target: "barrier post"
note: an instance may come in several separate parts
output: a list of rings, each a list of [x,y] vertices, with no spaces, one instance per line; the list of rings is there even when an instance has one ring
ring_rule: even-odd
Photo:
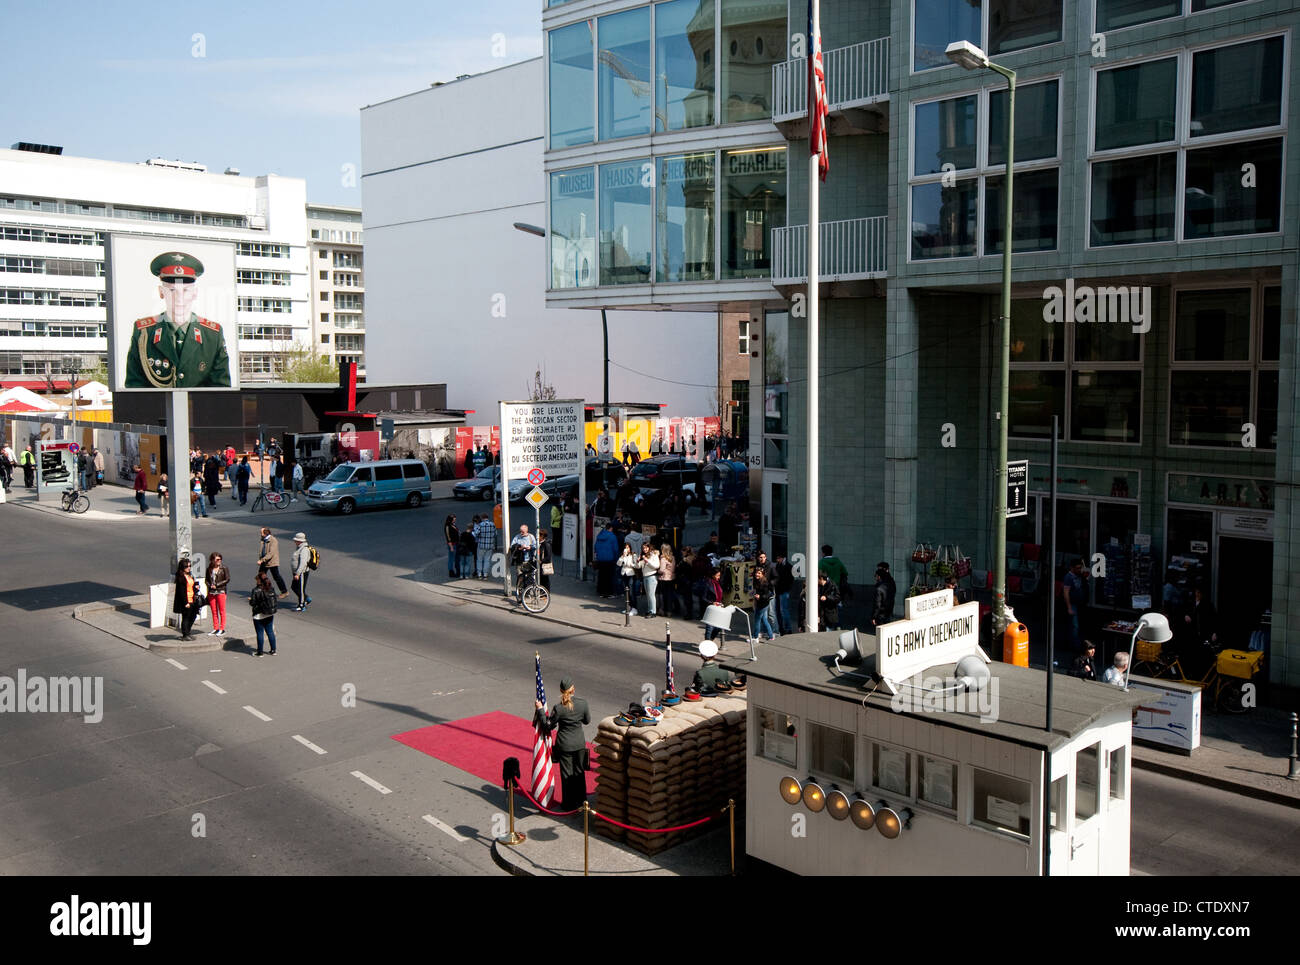
[[[1300,780],[1300,759],[1297,754],[1298,726],[1300,719],[1296,713],[1292,712],[1290,716],[1291,730],[1291,747],[1289,771],[1287,777],[1291,780]]]
[[[630,587],[625,586],[625,595],[624,626],[626,627],[630,625],[630,614],[631,610],[630,593]]]
[[[730,854],[731,873],[734,877],[736,873],[735,850],[735,804],[734,799],[728,799],[728,805],[730,832]]]
[[[584,800],[582,808],[583,812],[584,840],[584,876],[589,876],[589,824],[590,806],[588,802]]]
[[[526,840],[526,834],[516,831],[515,826],[514,799],[514,781],[510,780],[507,787],[509,822],[510,829],[508,834],[497,839],[498,843],[505,845],[514,846]]]

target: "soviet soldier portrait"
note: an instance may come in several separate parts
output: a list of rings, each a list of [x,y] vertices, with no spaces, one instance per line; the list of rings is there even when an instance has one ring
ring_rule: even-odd
[[[198,280],[205,270],[199,260],[183,252],[173,251],[156,256],[150,264],[150,272],[159,279],[159,293],[166,307],[162,313],[136,320],[131,330],[127,351],[124,388],[189,389],[211,387],[229,387],[231,383],[229,362],[221,324],[194,314],[191,309],[197,295]]]

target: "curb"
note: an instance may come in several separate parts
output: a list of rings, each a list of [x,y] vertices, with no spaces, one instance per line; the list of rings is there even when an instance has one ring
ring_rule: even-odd
[[[1133,767],[1234,793],[1275,804],[1300,809],[1300,798],[1246,784],[1239,783],[1198,772],[1180,768],[1161,762],[1144,760],[1133,756],[1132,763]]]
[[[224,649],[226,638],[213,638],[212,642],[202,641],[186,642],[144,644],[111,629],[100,626],[86,619],[84,614],[101,610],[121,611],[130,609],[130,604],[116,604],[92,603],[74,607],[72,618],[116,638],[152,653],[181,654],[205,653]]]
[[[494,839],[491,848],[491,855],[494,863],[512,876],[527,877],[535,876],[529,872],[508,862],[499,850],[501,846],[498,841]]]

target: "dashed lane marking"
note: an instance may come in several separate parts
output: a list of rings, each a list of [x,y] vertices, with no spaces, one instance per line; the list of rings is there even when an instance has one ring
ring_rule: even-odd
[[[206,679],[201,682],[215,692],[223,695],[228,692],[211,681]]]
[[[427,814],[423,816],[423,820],[442,831],[460,843],[464,843],[470,839],[460,833],[453,828],[431,815]]]
[[[392,793],[390,789],[381,784],[363,773],[359,771],[351,771],[352,775],[382,794],[387,794]]]
[[[325,755],[327,752],[322,748],[307,739],[301,735],[293,735],[293,739],[314,752],[319,755]]]
[[[264,722],[268,722],[272,720],[272,718],[266,715],[250,705],[246,705],[242,708]]]
[[[180,670],[187,670],[188,668],[173,658],[166,658],[166,662]]]

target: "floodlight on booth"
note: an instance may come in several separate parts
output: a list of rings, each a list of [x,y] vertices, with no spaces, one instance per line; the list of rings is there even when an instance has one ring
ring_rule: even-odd
[[[913,812],[907,808],[895,809],[888,806],[883,801],[877,806],[876,828],[886,839],[897,839],[903,830],[909,828]]]
[[[785,776],[780,780],[779,788],[782,799],[788,804],[793,806],[799,804],[802,799],[803,791],[799,781],[791,776]]]
[[[863,796],[859,795],[851,802],[850,811],[850,817],[855,826],[866,831],[874,826],[876,815],[876,809]]]
[[[849,817],[851,803],[848,797],[844,792],[833,786],[826,794],[826,809],[832,818],[839,821],[843,821]]]
[[[1125,667],[1124,682],[1124,690],[1128,689],[1129,676],[1137,641],[1162,644],[1169,642],[1174,637],[1166,616],[1157,612],[1147,612],[1140,617],[1135,627],[1131,641],[1129,653],[1129,660]]]
[[[811,779],[803,785],[802,799],[805,806],[810,812],[819,813],[826,807],[826,794],[822,787]]]

